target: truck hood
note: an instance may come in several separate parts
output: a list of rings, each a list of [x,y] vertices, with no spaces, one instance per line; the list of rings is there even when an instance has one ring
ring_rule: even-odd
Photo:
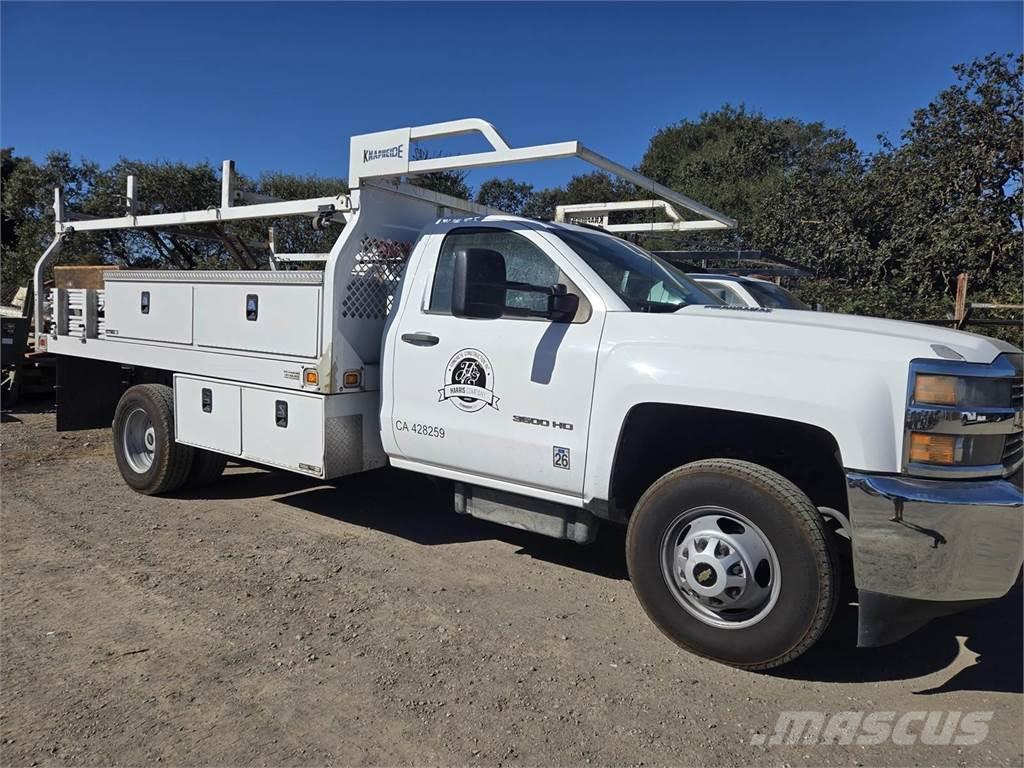
[[[988,364],[1002,353],[1021,353],[1020,349],[1007,342],[977,334],[912,322],[843,314],[779,309],[765,310],[697,305],[690,305],[679,310],[675,315],[695,315],[718,318],[727,322],[764,324],[818,330],[825,335],[817,338],[830,338],[829,330],[835,331],[834,337],[837,345],[850,334],[863,334],[915,346],[921,343],[931,353],[920,356],[949,357],[947,350],[958,353],[965,361]],[[938,351],[930,345],[940,346]],[[768,330],[762,324],[759,329]]]
[[[753,311],[695,304],[672,313],[608,312],[605,316],[596,379],[595,412],[625,414],[638,404],[657,403],[748,413],[815,426],[832,435],[840,449],[843,466],[863,471],[900,472],[911,362],[915,360],[958,360],[987,366],[1004,353],[1020,353],[1016,347],[998,340],[928,325],[866,317],[792,310]]]

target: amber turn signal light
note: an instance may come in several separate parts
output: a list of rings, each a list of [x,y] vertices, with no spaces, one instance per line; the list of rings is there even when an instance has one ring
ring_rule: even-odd
[[[951,465],[957,463],[958,435],[935,434],[914,432],[911,433],[910,462]]]
[[[914,396],[914,402],[942,405],[957,405],[957,378],[953,376],[918,374],[915,379]]]
[[[360,385],[361,377],[360,371],[356,370],[352,370],[344,372],[343,377],[343,387],[350,388],[357,387]]]
[[[316,369],[308,368],[304,370],[304,384],[311,386],[318,386],[318,372]]]

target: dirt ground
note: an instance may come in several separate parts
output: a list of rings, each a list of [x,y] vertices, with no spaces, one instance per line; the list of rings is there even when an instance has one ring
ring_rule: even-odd
[[[112,458],[109,430],[55,434],[51,412],[6,416],[2,428],[0,759],[2,765],[135,765],[157,761],[172,765],[1022,765],[1022,615],[1020,590],[994,605],[938,621],[898,645],[869,651],[854,648],[855,611],[845,607],[826,639],[798,662],[771,675],[742,672],[680,652],[647,621],[626,579],[622,533],[611,531],[590,548],[547,539],[454,515],[431,480],[392,469],[325,484],[282,473],[230,466],[221,483],[203,492],[161,499],[139,496],[123,485]],[[977,745],[756,745],[751,736],[772,733],[780,711],[992,711],[987,738]]]

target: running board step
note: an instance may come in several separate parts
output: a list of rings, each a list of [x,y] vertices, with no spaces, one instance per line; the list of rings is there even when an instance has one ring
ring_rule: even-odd
[[[598,520],[587,510],[482,487],[456,483],[454,498],[456,512],[484,520],[560,539],[570,540],[582,544],[592,543],[597,538]]]

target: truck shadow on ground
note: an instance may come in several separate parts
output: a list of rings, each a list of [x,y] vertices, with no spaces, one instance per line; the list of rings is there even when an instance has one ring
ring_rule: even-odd
[[[277,503],[428,546],[497,539],[518,547],[517,554],[613,580],[628,580],[623,529],[605,526],[594,545],[582,546],[456,514],[452,509],[451,485],[424,476],[386,468],[325,483],[293,474],[250,470],[229,472],[217,485],[181,497],[212,499],[275,497]],[[816,646],[794,662],[769,674],[786,679],[839,683],[908,680],[950,669],[950,677],[939,685],[917,691],[921,696],[962,690],[1021,693],[1024,674],[1022,592],[1020,581],[1004,599],[971,611],[937,619],[909,637],[885,647],[857,649],[857,606],[841,605],[828,632]],[[973,662],[957,663],[961,648],[957,637],[963,637],[966,650],[978,656]]]
[[[24,419],[18,418],[18,415],[52,413],[55,409],[52,395],[41,395],[35,394],[23,396],[13,404],[9,403],[9,398],[5,391],[0,397],[0,423],[22,423]]]
[[[628,578],[624,557],[624,536],[617,530],[603,531],[597,542],[589,547],[558,540],[461,515],[453,512],[451,484],[422,475],[393,469],[382,469],[323,483],[291,473],[246,470],[231,470],[216,484],[206,488],[175,494],[180,498],[205,499],[234,499],[270,496],[279,503],[349,524],[364,527],[427,546],[490,540],[503,541],[518,547],[517,553],[611,579],[624,580]]]
[[[1024,654],[1021,585],[1019,581],[1012,591],[1002,599],[966,612],[936,619],[908,637],[890,645],[877,648],[856,648],[857,612],[855,604],[840,607],[827,633],[817,645],[793,663],[772,673],[779,677],[820,682],[875,682],[922,677],[949,668],[949,677],[945,681],[915,691],[919,696],[960,691],[1024,693]],[[958,638],[962,638],[967,657],[958,661],[961,650]]]

